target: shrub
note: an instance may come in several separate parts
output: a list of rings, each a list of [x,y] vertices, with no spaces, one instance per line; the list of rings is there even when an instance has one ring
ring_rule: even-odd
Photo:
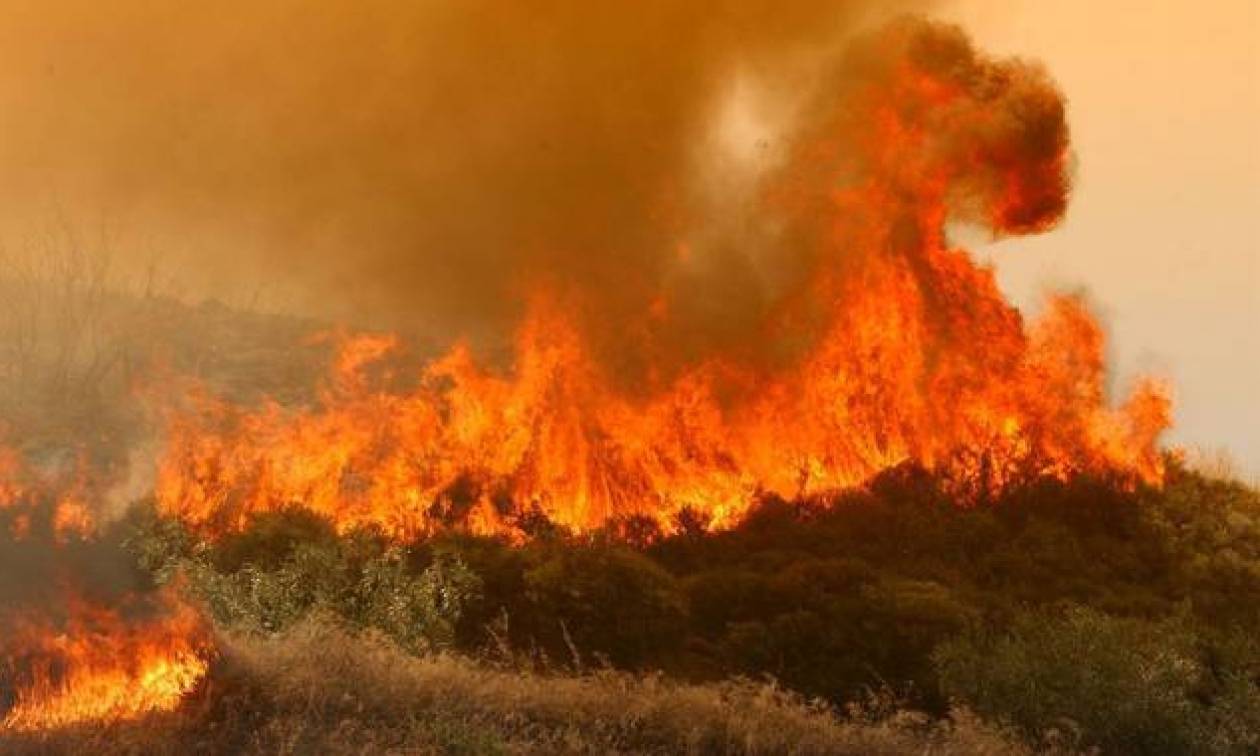
[[[1244,634],[1260,624],[1260,495],[1245,486],[1206,478],[1171,463],[1167,487],[1127,489],[1101,479],[1032,480],[980,506],[957,507],[928,473],[906,465],[860,489],[819,501],[788,502],[767,496],[746,521],[726,531],[694,528],[666,536],[633,518],[592,534],[572,534],[541,521],[525,544],[450,532],[414,544],[397,544],[370,530],[339,535],[320,518],[295,510],[258,517],[244,532],[216,541],[199,540],[172,522],[151,515],[132,543],[140,562],[162,582],[181,569],[191,574],[219,620],[277,631],[316,607],[327,607],[358,626],[382,628],[407,649],[453,646],[475,654],[490,648],[533,662],[606,661],[623,668],[654,669],[695,681],[733,675],[770,676],[796,692],[842,704],[886,685],[915,706],[942,715],[947,691],[960,696],[963,665],[951,667],[953,689],[941,685],[932,650],[967,628],[981,624],[1010,633],[968,634],[948,649],[988,648],[1026,631],[1016,624],[1027,612],[1062,623],[1062,614],[1040,612],[1067,602],[1091,608],[1094,616],[1152,633],[1193,637],[1195,647],[1171,646],[1199,666],[1200,681],[1177,688],[1196,708],[1218,708],[1193,716],[1208,742],[1254,742],[1253,698],[1260,668],[1213,656],[1231,627]],[[1109,651],[1070,649],[1083,674],[1103,664]],[[1064,701],[1045,702],[1057,711],[1027,714],[1037,732],[1048,718],[1074,715]],[[1180,716],[1174,704],[1149,701],[1151,716]],[[1138,686],[1131,670],[1111,681]],[[989,661],[973,649],[975,664]]]
[[[1053,728],[1078,728],[1085,744],[1098,746],[1108,753],[1159,754],[1218,752],[1246,753],[1257,744],[1245,730],[1247,716],[1254,716],[1256,686],[1231,674],[1222,686],[1215,685],[1196,638],[1176,619],[1157,622],[1115,618],[1086,608],[1070,607],[1058,613],[1027,613],[1017,618],[1007,633],[975,632],[944,643],[934,655],[942,687],[948,695],[985,716],[1012,723],[1029,735]],[[1240,722],[1244,732],[1222,732],[1220,727]]]
[[[358,531],[339,537],[325,523],[307,511],[293,510],[259,516],[241,533],[218,544],[193,543],[188,535],[160,520],[131,540],[132,551],[163,580],[180,573],[187,577],[190,589],[203,600],[217,621],[224,626],[271,632],[285,629],[315,609],[326,609],[359,627],[379,629],[407,649],[419,651],[450,646],[456,641],[456,628],[464,611],[480,599],[481,583],[456,553],[447,549],[430,549],[426,560],[417,560],[408,549],[392,546],[377,532]]]
[[[549,619],[562,634],[567,634],[579,650],[599,653],[619,666],[636,667],[667,654],[678,646],[686,631],[686,608],[683,594],[674,578],[651,560],[625,547],[573,544],[551,548],[542,559],[524,574],[527,596],[537,617]]]

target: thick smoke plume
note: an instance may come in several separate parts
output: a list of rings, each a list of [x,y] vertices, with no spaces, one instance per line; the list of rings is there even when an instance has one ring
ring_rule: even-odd
[[[177,3],[54,1],[37,6],[0,2],[0,196],[11,228],[53,206],[68,225],[115,224],[135,262],[155,250],[169,270],[206,293],[247,292],[279,282],[296,287],[303,310],[329,319],[423,335],[449,349],[394,385],[397,337],[369,333],[345,340],[326,387],[253,403],[199,383],[201,364],[221,358],[195,334],[189,381],[162,379],[157,335],[171,325],[149,296],[142,355],[83,337],[106,309],[147,311],[71,274],[64,283],[96,304],[45,317],[73,337],[49,348],[62,379],[50,384],[15,362],[1,373],[69,407],[123,405],[88,379],[81,394],[69,392],[72,356],[89,353],[87,378],[114,375],[131,390],[148,381],[164,425],[152,493],[156,510],[212,540],[240,530],[257,514],[302,504],[344,532],[369,526],[404,542],[451,527],[518,539],[541,521],[579,532],[638,521],[658,529],[733,526],[766,494],[805,500],[852,488],[908,463],[936,474],[961,503],[979,503],[1021,482],[1101,473],[1128,487],[1163,480],[1158,438],[1168,423],[1168,398],[1158,385],[1139,385],[1121,405],[1106,395],[1103,331],[1077,300],[1061,296],[1031,328],[999,292],[992,273],[952,244],[946,229],[963,222],[998,236],[1045,231],[1063,218],[1070,188],[1069,141],[1063,96],[1039,66],[980,53],[959,29],[896,14],[918,3],[818,0],[617,3],[357,0]],[[136,433],[77,418],[82,471],[43,469],[57,444],[39,438],[40,409],[7,456],[0,455],[0,729],[33,729],[172,708],[206,671],[207,644],[195,612],[139,578],[105,506],[110,491],[146,496],[112,465]],[[249,342],[258,326],[232,331],[218,377],[256,390],[300,367],[288,351]],[[34,344],[41,317],[11,328]],[[121,680],[102,704],[94,681]],[[0,350],[39,362],[36,348]]]
[[[140,265],[156,254],[160,266],[196,291],[222,296],[278,285],[297,287],[300,308],[339,320],[420,330],[444,340],[468,333],[492,344],[509,331],[535,286],[554,286],[589,310],[588,323],[633,322],[664,289],[692,292],[676,319],[681,343],[707,349],[725,319],[741,324],[768,302],[753,253],[764,253],[775,229],[752,221],[762,202],[754,179],[772,162],[747,131],[722,142],[722,123],[748,86],[767,106],[800,104],[818,66],[857,28],[874,20],[876,3],[863,0],[789,2],[683,3],[458,2],[234,0],[219,4],[56,0],[38,5],[0,0],[0,196],[5,253],[50,213],[90,238],[97,222],[111,226],[121,239],[115,252]],[[79,618],[70,595],[109,608],[142,586],[102,512],[101,471],[84,470],[85,480],[47,481],[12,453],[0,468],[0,625],[12,641],[18,625],[36,616],[63,630]],[[27,647],[0,644],[0,714],[13,705],[12,672],[27,670]],[[0,415],[0,444],[29,447],[31,426]],[[679,249],[693,249],[691,274],[679,275]],[[627,346],[623,339],[605,339],[608,355]],[[0,283],[17,275],[0,265]]]
[[[413,389],[382,390],[371,368],[387,364],[397,342],[372,335],[347,341],[317,402],[291,411],[275,403],[254,409],[208,394],[172,417],[155,490],[160,510],[210,534],[231,533],[262,512],[297,500],[345,529],[376,525],[405,540],[452,525],[497,535],[524,532],[532,515],[583,532],[632,516],[671,529],[685,516],[717,527],[736,523],[764,492],[797,499],[859,486],[890,468],[912,463],[939,474],[963,502],[981,502],[1022,481],[1089,473],[1112,475],[1125,486],[1163,479],[1157,439],[1167,424],[1168,399],[1159,386],[1140,384],[1122,405],[1106,395],[1102,329],[1078,300],[1060,296],[1031,328],[1001,294],[991,272],[950,243],[950,223],[971,223],[996,235],[1041,232],[1062,219],[1070,187],[1068,132],[1061,93],[1038,66],[984,55],[957,29],[910,18],[855,36],[834,56],[814,57],[812,87],[797,100],[778,158],[751,174],[689,172],[681,154],[658,173],[695,179],[692,191],[646,193],[641,220],[590,237],[610,254],[559,256],[546,243],[507,279],[529,291],[529,310],[515,329],[511,364],[494,367],[461,343],[423,368]]]
[[[598,3],[481,1],[461,3],[337,0],[315,4],[276,0],[208,4],[55,0],[40,5],[0,3],[0,106],[6,115],[0,150],[0,193],[11,223],[55,209],[74,223],[112,225],[137,257],[154,255],[194,287],[218,293],[296,284],[303,305],[340,319],[451,334],[489,332],[518,315],[525,290],[544,277],[598,296],[596,317],[607,321],[641,309],[669,280],[691,293],[676,327],[701,343],[772,305],[778,287],[795,274],[771,244],[777,231],[761,217],[763,196],[754,178],[788,154],[783,136],[812,125],[769,116],[756,128],[739,130],[739,113],[783,114],[806,99],[851,33],[911,4],[842,0]]]

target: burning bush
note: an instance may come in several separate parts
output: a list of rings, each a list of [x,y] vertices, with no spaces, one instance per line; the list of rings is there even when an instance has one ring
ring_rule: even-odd
[[[0,730],[37,732],[142,718],[151,713],[175,709],[206,674],[213,651],[209,630],[196,610],[184,602],[174,589],[157,592],[143,590],[128,563],[127,555],[96,519],[92,488],[79,474],[61,475],[34,470],[17,452],[0,446],[0,591]]]
[[[774,228],[774,259],[795,271],[736,339],[709,340],[695,331],[685,289],[670,276],[624,271],[642,305],[606,318],[613,296],[578,276],[532,276],[517,283],[528,302],[513,335],[509,365],[496,365],[462,341],[401,382],[389,359],[401,347],[396,337],[369,334],[347,339],[316,402],[307,407],[243,406],[202,391],[171,414],[156,493],[160,510],[215,536],[241,529],[253,512],[278,511],[297,501],[328,518],[340,532],[374,524],[402,542],[456,524],[474,533],[519,535],[520,514],[537,511],[564,528],[588,533],[611,522],[646,516],[668,532],[686,511],[717,527],[734,526],[765,492],[791,499],[855,487],[900,464],[918,465],[949,478],[957,498],[976,503],[1032,478],[1111,474],[1131,485],[1163,478],[1158,439],[1168,424],[1169,400],[1162,385],[1142,380],[1122,403],[1107,397],[1103,331],[1079,297],[1055,296],[1031,325],[1002,296],[992,274],[946,238],[950,221],[978,224],[996,235],[1036,233],[1057,224],[1068,202],[1068,133],[1061,95],[1041,69],[1019,61],[987,58],[958,29],[910,19],[855,42],[806,108],[783,166],[761,178],[758,225]],[[677,243],[677,280],[688,280],[691,241]]]
[[[97,605],[73,595],[67,597],[66,619],[59,623],[25,607],[21,613],[4,617],[5,638],[0,645],[4,688],[10,703],[0,722],[0,730],[42,732],[64,728],[142,718],[148,714],[176,709],[205,675],[212,652],[208,633],[197,613],[167,593],[152,607],[142,607],[138,617],[134,607],[125,606],[126,615],[112,606]]]
[[[592,99],[559,114],[597,134],[564,134],[575,149],[536,174],[569,179],[555,206],[517,186],[537,165],[507,161],[514,196],[467,225],[511,228],[484,238],[512,242],[513,326],[484,341],[453,331],[434,353],[409,358],[399,334],[338,331],[324,382],[307,381],[290,321],[279,348],[260,336],[262,316],[229,330],[222,350],[190,346],[143,400],[157,418],[155,480],[121,480],[127,440],[148,436],[137,399],[112,400],[132,378],[132,343],[75,327],[104,313],[96,277],[82,292],[91,308],[46,313],[14,333],[18,360],[0,379],[38,384],[47,351],[62,395],[76,384],[111,428],[80,427],[81,449],[40,452],[40,470],[0,448],[1,575],[37,574],[31,585],[0,582],[0,744],[99,746],[104,733],[128,733],[139,751],[192,739],[211,750],[489,750],[767,753],[932,750],[1023,752],[1024,746],[950,708],[950,695],[1013,724],[1031,743],[1069,717],[1084,743],[1132,751],[1255,748],[1257,657],[1237,638],[1260,625],[1260,501],[1253,490],[1189,473],[1159,447],[1171,413],[1167,388],[1144,378],[1124,398],[1109,395],[1104,330],[1081,297],[1057,294],[1030,320],[1003,297],[992,272],[949,238],[958,223],[998,236],[1040,233],[1060,223],[1069,201],[1071,152],[1063,95],[1039,66],[978,52],[959,29],[911,18],[847,40],[843,53],[801,55],[812,13],[799,13],[753,58],[770,69],[797,57],[821,64],[772,165],[743,176],[738,198],[698,199],[682,146],[702,121],[690,96],[709,104],[711,86],[776,2],[715,15],[696,4],[635,4],[652,23],[627,25],[626,51],[649,40],[652,62],[673,46],[690,63],[637,90],[662,108],[611,107],[601,66],[574,68]],[[624,51],[586,38],[592,4],[572,4],[574,19],[552,17],[561,3],[525,25],[626,61]],[[696,12],[727,20],[695,44],[722,61],[708,65],[655,36]],[[864,719],[837,713],[878,688],[928,713]],[[102,511],[122,491],[148,502],[117,524]],[[410,150],[397,149],[382,174],[420,169]],[[69,339],[22,351],[55,321]],[[116,309],[155,328],[164,308]],[[356,101],[350,133],[381,125]],[[1,409],[37,426],[37,417],[19,396]],[[654,136],[623,143],[622,116]],[[197,323],[221,326],[226,308],[206,305]],[[481,249],[443,249],[450,267]],[[401,119],[367,135],[384,137],[420,119]],[[117,540],[128,526],[137,575]],[[400,207],[438,191],[408,187]],[[492,659],[494,667],[446,655],[456,651]],[[215,662],[214,632],[229,639]],[[504,295],[498,284],[470,300]]]

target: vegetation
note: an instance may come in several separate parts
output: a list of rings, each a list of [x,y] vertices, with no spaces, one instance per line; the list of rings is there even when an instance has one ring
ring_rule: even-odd
[[[728,679],[771,679],[796,694],[841,708],[881,691],[938,718],[964,706],[1038,744],[1054,730],[1078,744],[1112,753],[1251,753],[1260,743],[1260,547],[1260,494],[1240,484],[1211,479],[1175,465],[1166,488],[1130,491],[1108,480],[1037,481],[982,507],[959,508],[924,471],[902,468],[834,501],[765,501],[739,528],[705,535],[693,527],[666,538],[638,522],[579,537],[548,528],[524,545],[454,533],[398,547],[370,530],[337,535],[329,525],[301,508],[259,517],[241,534],[209,542],[151,514],[134,519],[131,548],[158,579],[182,573],[223,626],[265,631],[286,630],[314,610],[331,613],[352,627],[381,633],[408,651],[444,649],[552,673],[664,672],[669,678],[719,686]]]
[[[1003,755],[1030,753],[1030,749],[1011,735],[960,710],[943,719],[872,706],[852,708],[843,715],[770,684],[735,681],[700,686],[677,683],[666,678],[605,671],[581,676],[546,675],[481,664],[454,655],[410,656],[378,637],[348,634],[325,618],[312,618],[274,637],[227,635],[223,641],[223,655],[213,681],[178,713],[110,727],[61,732],[36,738],[0,738],[5,753],[79,752],[166,754],[209,753],[282,754],[326,753],[489,754],[899,754],[908,753]]]
[[[579,538],[535,517],[524,545],[454,533],[399,545],[368,529],[344,534],[300,507],[256,518],[242,533],[212,542],[141,506],[118,524],[144,581],[181,580],[215,618],[223,652],[202,689],[180,712],[110,727],[0,740],[0,752],[569,753],[1021,753],[1033,750],[1243,754],[1260,752],[1260,497],[1255,488],[1173,464],[1165,488],[1129,490],[1110,480],[1032,481],[980,506],[962,507],[924,471],[905,467],[831,500],[765,500],[739,528],[712,533],[686,512],[668,537],[650,522],[631,519]],[[190,308],[159,296],[117,297],[103,293],[102,272],[82,273],[61,291],[6,279],[0,300],[31,315],[3,317],[0,418],[28,455],[51,466],[72,447],[103,466],[121,466],[128,449],[149,432],[131,386],[141,354],[160,353],[177,374],[194,376],[237,400],[263,393],[299,403],[322,363],[321,348],[303,340],[311,323],[237,313],[213,304]],[[114,565],[93,548],[85,563]]]
[[[1085,742],[1109,753],[1254,753],[1260,728],[1260,703],[1254,675],[1247,675],[1246,665],[1228,665],[1213,675],[1211,657],[1183,620],[1148,621],[1116,618],[1088,609],[1073,606],[1061,612],[1023,614],[1005,634],[960,637],[940,645],[935,655],[942,686],[957,700],[966,700],[988,718],[1016,723],[1029,735],[1069,721]]]

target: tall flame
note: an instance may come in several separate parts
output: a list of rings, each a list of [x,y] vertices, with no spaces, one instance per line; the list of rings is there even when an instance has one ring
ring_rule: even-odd
[[[785,168],[767,181],[765,212],[805,262],[804,282],[781,295],[743,345],[711,351],[675,368],[670,344],[684,324],[675,315],[688,293],[662,285],[638,317],[609,325],[599,317],[600,294],[555,280],[535,285],[508,371],[491,370],[461,343],[425,367],[414,391],[386,391],[368,370],[395,349],[393,337],[367,336],[348,341],[316,405],[291,411],[272,401],[255,410],[206,396],[193,411],[174,413],[156,494],[162,509],[212,533],[238,529],[250,514],[300,504],[326,515],[342,529],[374,524],[401,538],[420,535],[455,519],[478,532],[510,532],[513,514],[540,510],[552,521],[582,532],[626,516],[649,516],[666,528],[686,509],[718,527],[735,523],[762,491],[792,497],[854,486],[891,467],[911,461],[942,474],[966,502],[1024,478],[1098,472],[1156,484],[1163,475],[1157,443],[1170,418],[1166,389],[1146,380],[1118,407],[1106,400],[1103,331],[1077,298],[1056,296],[1032,326],[1000,294],[991,271],[949,243],[945,228],[951,220],[983,225],[997,235],[1040,232],[1057,223],[1066,207],[1068,139],[1061,96],[1040,70],[1023,63],[983,58],[957,30],[907,21],[858,45],[836,98],[817,107]],[[628,342],[645,367],[632,382],[611,366],[606,344]],[[755,353],[771,347],[789,354],[780,360]],[[635,338],[607,338],[614,329]]]

